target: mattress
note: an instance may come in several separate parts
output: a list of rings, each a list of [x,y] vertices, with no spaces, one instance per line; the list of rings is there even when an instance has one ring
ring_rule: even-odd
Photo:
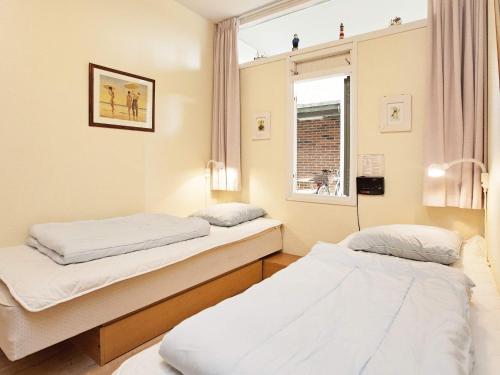
[[[495,375],[500,365],[500,324],[498,320],[500,313],[500,297],[496,289],[492,276],[481,248],[481,240],[476,239],[468,241],[464,247],[463,259],[455,267],[463,269],[476,285],[471,299],[471,323],[475,361],[473,369],[473,375]],[[114,375],[131,375],[139,373],[137,369],[146,369],[145,373],[152,375],[179,375],[179,372],[164,362],[159,354],[160,342],[124,362]]]
[[[38,312],[31,312],[22,307],[11,294],[5,284],[0,282],[0,347],[10,360],[16,360],[71,337],[135,311],[187,289],[280,250],[282,245],[281,225],[279,221],[261,218],[232,228],[213,227],[209,236],[162,247],[165,251],[193,241],[198,247],[205,249],[195,254],[188,248],[188,255],[177,262],[143,274],[114,283]],[[118,256],[117,258],[148,252],[152,250]]]
[[[54,262],[46,256],[25,245],[0,249],[0,277],[18,303],[27,310],[33,312],[38,312],[118,282],[157,270],[219,246],[225,245],[254,235],[270,228],[280,226],[280,221],[269,219],[257,219],[229,228],[213,227],[210,235],[155,248],[134,252],[113,257],[108,257],[87,262],[62,266]]]
[[[471,302],[471,316],[470,321],[472,330],[473,344],[475,363],[473,371],[473,375],[495,375],[499,373],[500,363],[500,295],[497,289],[491,272],[485,257],[486,247],[484,240],[480,237],[475,237],[469,241],[464,248],[461,267],[466,274],[471,278],[476,285],[473,291]]]

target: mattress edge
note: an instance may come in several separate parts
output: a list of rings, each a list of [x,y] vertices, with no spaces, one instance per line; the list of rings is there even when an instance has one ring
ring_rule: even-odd
[[[231,245],[260,236],[264,234],[277,229],[281,230],[283,225],[280,221],[273,219],[275,221],[274,225],[267,228],[256,233],[250,234],[244,237],[239,238],[238,240],[225,242],[213,247],[206,249],[194,254],[180,258],[176,260],[148,270],[123,277],[93,288],[81,292],[46,305],[40,308],[33,308],[17,295],[14,288],[5,280],[0,275],[0,279],[7,288],[10,294],[21,307],[30,312],[38,312],[46,310],[50,308],[77,298],[120,282],[134,278],[152,272],[162,269],[171,265],[185,260],[200,254],[226,246]]]

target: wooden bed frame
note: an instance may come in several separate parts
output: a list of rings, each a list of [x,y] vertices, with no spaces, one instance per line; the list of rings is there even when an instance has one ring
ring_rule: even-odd
[[[263,279],[263,259],[258,260],[176,294],[166,299],[120,318],[83,333],[73,338],[74,343],[101,366],[124,354],[146,342],[166,332],[187,318],[227,298],[237,295]]]

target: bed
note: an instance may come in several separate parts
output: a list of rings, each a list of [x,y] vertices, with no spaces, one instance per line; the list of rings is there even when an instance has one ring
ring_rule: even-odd
[[[0,347],[10,360],[16,360],[66,339],[73,337],[130,314],[258,260],[282,249],[281,223],[277,220],[261,218],[229,228],[212,227],[210,235],[157,248],[101,259],[95,261],[65,266],[59,266],[43,255],[25,246],[0,249]]]
[[[436,277],[437,284],[428,283],[427,287],[440,289],[438,284],[457,277],[458,297],[448,301],[446,294],[437,294],[447,304],[451,303],[451,310],[444,320],[435,321],[424,308],[419,314],[428,318],[430,323],[435,325],[435,335],[440,338],[437,347],[430,346],[427,351],[432,367],[421,373],[472,373],[478,375],[495,374],[500,364],[500,328],[497,317],[500,312],[500,300],[483,254],[479,251],[478,241],[469,241],[464,247],[464,257],[452,267],[421,264],[421,271],[425,273],[445,274],[445,278]],[[398,344],[412,335],[418,335],[420,331],[424,332],[428,329],[415,317],[407,314],[404,319],[389,320],[390,328],[379,335],[382,339],[374,343],[371,353],[365,355],[362,348],[352,357],[361,363],[358,370],[335,368],[336,373],[377,373],[377,363],[390,363],[384,370],[383,374],[400,373],[417,373],[405,366],[412,361],[412,350],[398,349]],[[238,363],[247,362],[241,367],[228,373],[294,373],[294,367],[287,367],[291,362],[305,373],[328,373],[328,365],[314,369],[300,366],[309,361],[311,357],[317,355],[316,351],[305,352],[299,347],[287,347],[287,341],[293,342],[293,332],[286,331],[279,345],[286,350],[268,350],[272,348],[280,348],[275,343],[268,342],[268,338],[254,348],[236,361]],[[161,344],[157,344],[129,359],[116,371],[114,375],[129,375],[139,373],[147,373],[151,375],[176,375],[181,374],[165,362],[159,354]],[[244,293],[251,294],[253,290],[279,283],[289,284],[293,278],[294,268],[301,267],[300,261]],[[323,347],[333,338],[326,333],[329,329],[319,330],[309,324],[301,340],[319,341]],[[460,268],[476,283],[469,310],[467,291],[466,280],[460,281],[460,276],[450,268]],[[214,353],[205,353],[199,358],[198,369],[189,373],[224,373],[224,363],[218,368],[203,368],[204,354],[214,355]],[[338,357],[339,352],[346,355],[344,351],[329,352],[322,364],[350,362]],[[221,333],[221,340],[215,340],[213,346],[222,350],[226,350],[230,359],[234,354],[220,341],[235,338]],[[398,263],[409,264],[419,262],[391,258],[391,262],[383,267],[398,268]],[[359,254],[359,256],[377,260],[381,265],[388,256],[375,254]],[[410,302],[418,307],[419,301],[417,293],[410,296]],[[363,316],[354,311],[343,311],[350,314],[351,321]],[[376,327],[369,325],[365,327],[366,335],[362,339],[368,337]],[[317,324],[321,324],[321,312],[315,315]],[[413,324],[401,324],[407,318],[413,318]],[[450,329],[455,333],[450,337],[442,329]],[[334,325],[337,329],[336,334],[342,334],[341,325]],[[332,306],[329,318],[337,317]],[[404,304],[398,307],[396,303],[396,310],[405,309]],[[450,343],[448,339],[454,335],[455,343]],[[179,350],[179,340],[173,343]],[[256,351],[262,351],[258,357],[254,355]],[[223,302],[216,307],[224,306],[228,302]],[[198,348],[194,343],[189,350]],[[370,311],[370,315],[377,314],[377,311]],[[348,348],[353,343],[344,343]],[[425,369],[425,361],[420,363]],[[285,297],[282,303],[287,303]],[[265,367],[258,367],[263,363]]]

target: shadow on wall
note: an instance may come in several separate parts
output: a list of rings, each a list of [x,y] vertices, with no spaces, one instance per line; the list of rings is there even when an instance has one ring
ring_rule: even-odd
[[[478,223],[484,222],[485,215],[484,214],[484,210],[479,210],[455,208],[449,207],[443,208],[429,207],[425,207],[424,211],[427,216],[424,225],[434,225],[453,229],[461,233],[472,233],[484,236],[484,226],[480,226],[481,232],[477,234]]]

